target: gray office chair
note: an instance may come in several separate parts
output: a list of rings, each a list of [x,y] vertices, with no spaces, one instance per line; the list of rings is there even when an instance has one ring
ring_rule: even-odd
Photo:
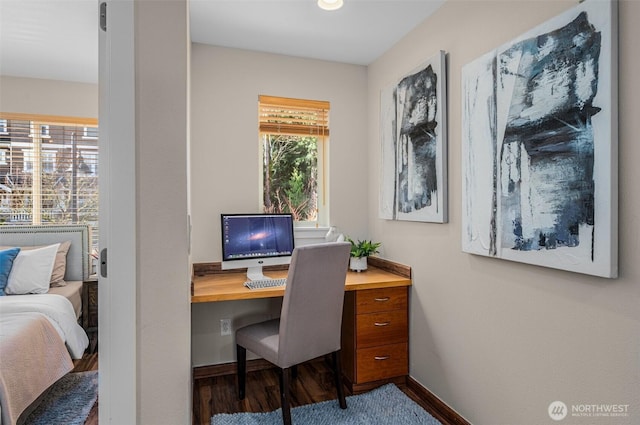
[[[291,418],[289,398],[290,369],[295,370],[296,365],[324,355],[331,354],[333,362],[335,379],[340,407],[346,409],[346,402],[342,385],[340,358],[341,328],[345,281],[350,253],[350,243],[323,243],[314,245],[299,247],[294,250],[289,269],[280,318],[246,326],[236,330],[237,368],[239,396],[241,400],[245,398],[246,364],[246,349],[254,353],[280,368],[280,386],[283,423],[287,425],[291,424]]]

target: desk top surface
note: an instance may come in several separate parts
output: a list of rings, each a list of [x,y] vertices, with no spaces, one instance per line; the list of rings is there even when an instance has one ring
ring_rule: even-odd
[[[245,287],[246,274],[239,272],[227,272],[195,277],[193,283],[193,293],[191,303],[214,302],[219,301],[253,299],[279,297],[284,296],[284,287],[277,287],[251,290]],[[411,286],[411,279],[398,274],[375,267],[369,266],[365,272],[348,272],[345,283],[345,290],[349,291],[406,286]],[[281,278],[287,276],[287,270],[278,270],[276,271],[265,271],[265,275],[272,278]]]

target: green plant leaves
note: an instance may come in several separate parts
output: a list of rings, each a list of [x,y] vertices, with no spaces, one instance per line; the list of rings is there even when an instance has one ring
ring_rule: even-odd
[[[351,257],[367,257],[371,255],[379,252],[378,249],[381,245],[380,241],[375,243],[369,240],[359,240],[355,242],[349,237],[347,237],[346,240],[351,243],[351,249],[350,253]]]

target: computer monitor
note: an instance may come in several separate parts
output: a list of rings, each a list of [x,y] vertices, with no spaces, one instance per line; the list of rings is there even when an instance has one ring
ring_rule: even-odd
[[[294,248],[293,218],[291,214],[246,213],[248,214],[221,214],[222,256],[221,268],[225,270],[230,269],[247,268],[247,278],[251,280],[270,279],[262,274],[262,266],[289,264]]]

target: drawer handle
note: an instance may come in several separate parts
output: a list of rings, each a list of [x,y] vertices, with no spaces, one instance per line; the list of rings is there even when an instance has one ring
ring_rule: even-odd
[[[387,360],[391,357],[388,355],[384,356],[375,356],[374,359],[379,361],[386,360]]]
[[[386,321],[388,322],[376,322],[375,321],[374,326],[381,327],[390,325],[390,321]]]
[[[381,298],[374,298],[374,301],[379,302],[384,302],[389,301],[390,297],[383,297]]]

